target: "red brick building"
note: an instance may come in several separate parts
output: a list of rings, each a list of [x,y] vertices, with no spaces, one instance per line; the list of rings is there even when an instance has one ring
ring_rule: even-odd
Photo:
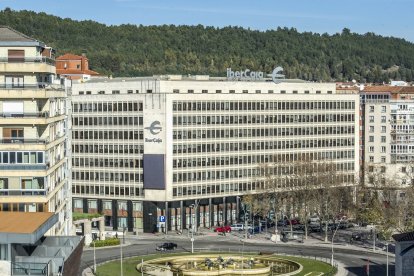
[[[82,56],[71,54],[66,54],[57,58],[56,59],[56,72],[57,74],[72,80],[78,80],[85,81],[89,80],[92,76],[99,76],[99,73],[96,72],[89,69],[89,64],[88,59],[83,53]]]

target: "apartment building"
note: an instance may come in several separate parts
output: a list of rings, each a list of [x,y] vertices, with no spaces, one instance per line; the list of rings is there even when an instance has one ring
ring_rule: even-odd
[[[60,235],[69,234],[71,226],[71,215],[70,186],[68,170],[68,136],[67,93],[64,87],[56,79],[55,73],[54,58],[55,51],[43,43],[18,32],[8,27],[0,26],[0,212],[50,212],[57,216],[56,223],[47,231],[45,235]]]
[[[414,183],[414,87],[384,86],[370,86],[361,91],[361,98],[363,110],[363,130],[364,134],[363,143],[364,154],[362,158],[366,173],[365,176],[365,183],[369,185],[381,187],[383,185],[391,183],[395,187],[405,188]]]
[[[291,156],[298,153],[305,153],[317,158],[333,160],[344,174],[343,185],[354,185],[354,178],[359,166],[359,131],[359,95],[339,95],[335,93],[335,84],[268,79],[257,73],[238,78],[242,74],[234,73],[226,78],[214,78],[207,76],[160,76],[140,78],[94,79],[85,83],[75,83],[72,88],[72,149],[73,207],[75,211],[87,213],[104,213],[107,227],[149,232],[167,230],[183,230],[193,223],[204,228],[235,221],[239,208],[239,196],[251,193],[260,193],[268,189],[266,182],[259,172],[259,165],[274,162],[275,155]]]

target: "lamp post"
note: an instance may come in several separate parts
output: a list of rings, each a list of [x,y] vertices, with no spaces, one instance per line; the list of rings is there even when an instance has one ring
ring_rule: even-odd
[[[121,274],[119,275],[123,276],[123,254],[122,247],[122,243],[120,243],[120,258],[121,264],[120,262],[121,267],[120,265],[121,269]]]
[[[94,275],[96,275],[96,261],[95,246],[95,240],[93,243],[94,247],[93,245],[93,256],[94,260],[93,271]],[[388,255],[387,258],[388,260]],[[387,263],[388,265],[388,262]]]
[[[191,224],[191,252],[193,255],[194,251],[194,223],[192,217],[193,212],[191,212],[190,222]],[[198,209],[199,200],[195,200],[195,203],[189,206],[191,210],[194,210],[194,220],[196,224],[197,222],[196,217],[197,207]]]
[[[388,248],[388,239],[386,242],[386,276],[390,275],[389,274],[389,263]]]
[[[331,244],[331,266],[335,265],[334,264],[334,250],[333,246],[334,238],[339,226],[343,219],[343,217],[341,217],[341,220],[340,218],[338,225],[337,223],[336,228],[333,234]]]

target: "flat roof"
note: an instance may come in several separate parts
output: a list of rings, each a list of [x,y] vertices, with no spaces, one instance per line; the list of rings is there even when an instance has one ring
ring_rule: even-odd
[[[55,213],[43,212],[0,212],[0,232],[15,233],[25,233],[27,234],[35,232],[38,228],[48,221]]]
[[[0,242],[7,241],[7,243],[28,243],[33,244],[45,234],[52,226],[58,222],[58,215],[50,212],[0,212]]]

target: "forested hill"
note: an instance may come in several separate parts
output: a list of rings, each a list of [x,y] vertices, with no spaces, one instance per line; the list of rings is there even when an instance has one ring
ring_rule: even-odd
[[[317,81],[346,80],[354,79],[363,82],[382,82],[390,79],[411,81],[414,76],[414,44],[401,39],[378,36],[372,33],[362,34],[352,33],[349,29],[345,29],[339,34],[332,35],[307,32],[301,33],[294,29],[282,28],[265,31],[258,31],[235,27],[220,28],[199,26],[141,26],[131,25],[109,26],[92,21],[77,21],[29,11],[14,11],[7,8],[0,12],[0,24],[9,26],[27,35],[42,41],[58,50],[58,55],[69,52],[76,54],[86,52],[93,70],[106,74],[112,74],[116,76],[137,76],[157,74],[209,74],[215,76],[225,76],[227,66],[235,70],[246,69],[259,70],[270,73],[276,65],[282,65],[288,78],[298,78]]]

